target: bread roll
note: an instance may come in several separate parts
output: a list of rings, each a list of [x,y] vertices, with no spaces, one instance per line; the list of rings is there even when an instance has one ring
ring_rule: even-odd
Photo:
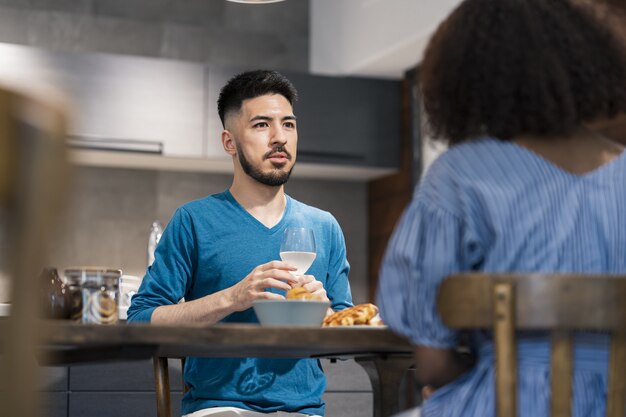
[[[297,300],[309,300],[313,299],[313,294],[303,287],[296,287],[288,291],[286,295],[286,299]]]

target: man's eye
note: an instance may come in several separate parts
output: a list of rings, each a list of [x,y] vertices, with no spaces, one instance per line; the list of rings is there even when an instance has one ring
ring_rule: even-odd
[[[290,128],[295,128],[295,123],[291,122],[286,122],[284,125],[285,127]]]
[[[256,123],[253,127],[258,128],[263,128],[268,127],[268,124],[265,122],[258,122],[260,123]]]

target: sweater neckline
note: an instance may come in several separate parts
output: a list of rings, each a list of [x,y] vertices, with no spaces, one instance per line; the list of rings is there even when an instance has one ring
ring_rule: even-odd
[[[281,230],[288,217],[291,210],[292,199],[285,193],[285,208],[279,222],[270,228],[261,222],[246,210],[234,197],[228,189],[224,193],[227,199],[240,215],[249,223],[253,225],[258,229],[263,232],[271,235]]]

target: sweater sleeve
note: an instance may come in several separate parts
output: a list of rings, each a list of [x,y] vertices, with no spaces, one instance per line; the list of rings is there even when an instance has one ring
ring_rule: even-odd
[[[153,311],[159,306],[177,304],[185,295],[186,291],[191,285],[194,267],[197,258],[195,242],[193,238],[193,225],[191,217],[184,208],[179,208],[175,213],[164,231],[155,252],[155,259],[152,265],[148,268],[138,292],[132,297],[132,301],[128,311],[128,322],[150,322]]]
[[[438,288],[444,278],[453,273],[468,269],[464,264],[463,247],[466,241],[463,223],[457,216],[441,208],[433,206],[417,198],[406,210],[396,228],[388,246],[380,271],[377,303],[380,307],[382,320],[395,331],[409,338],[414,344],[437,348],[448,348],[457,344],[457,334],[442,323],[437,312],[436,300]]]
[[[331,308],[336,311],[353,306],[350,287],[348,277],[350,266],[347,260],[345,239],[341,229],[336,220],[331,216],[332,220],[331,225],[331,247],[327,280],[326,287],[327,294],[331,302]]]

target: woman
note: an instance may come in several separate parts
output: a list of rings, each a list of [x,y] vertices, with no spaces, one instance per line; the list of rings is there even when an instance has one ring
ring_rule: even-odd
[[[626,158],[624,147],[584,127],[591,122],[626,112],[626,56],[623,46],[585,9],[562,0],[466,0],[441,24],[428,46],[420,71],[420,84],[429,121],[436,136],[447,140],[452,147],[435,161],[419,185],[390,242],[381,270],[378,300],[383,320],[395,331],[405,335],[416,345],[416,366],[419,380],[433,391],[422,407],[422,416],[495,416],[493,347],[490,335],[475,332],[470,339],[476,362],[457,352],[459,334],[444,326],[436,312],[436,291],[443,278],[458,271],[513,272],[626,273]],[[607,340],[604,335],[578,334],[576,341],[574,416],[600,416],[605,414]],[[519,334],[519,416],[549,416],[549,342],[543,333]]]

